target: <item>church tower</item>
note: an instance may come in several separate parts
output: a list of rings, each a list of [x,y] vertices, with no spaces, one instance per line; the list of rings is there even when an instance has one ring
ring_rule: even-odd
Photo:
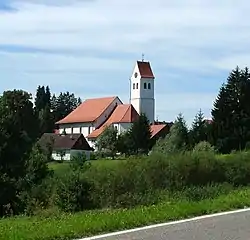
[[[141,61],[137,61],[134,68],[131,78],[130,95],[131,100],[130,98],[131,103],[138,113],[140,114],[144,113],[148,118],[151,124],[152,123],[153,123],[155,119],[155,109],[154,88],[154,80],[155,78],[153,73],[149,62],[144,62],[143,60]]]

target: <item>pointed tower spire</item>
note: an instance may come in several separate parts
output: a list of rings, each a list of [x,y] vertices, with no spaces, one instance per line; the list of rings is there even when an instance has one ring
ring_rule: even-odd
[[[134,68],[131,78],[130,93],[131,103],[139,114],[140,114],[144,113],[148,118],[150,122],[150,123],[154,123],[155,119],[155,109],[154,88],[154,80],[155,78],[149,62],[145,62],[144,59],[144,54],[141,56],[143,56],[142,61],[137,61]]]

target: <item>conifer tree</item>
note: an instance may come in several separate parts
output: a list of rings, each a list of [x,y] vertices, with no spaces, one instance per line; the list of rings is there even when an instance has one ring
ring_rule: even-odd
[[[208,140],[207,133],[208,127],[207,129],[207,124],[205,121],[203,111],[202,113],[201,108],[198,113],[197,113],[193,122],[192,125],[189,135],[190,135],[190,143],[192,146],[192,147],[198,143],[202,141],[206,141]]]
[[[145,114],[141,114],[138,119],[138,120],[133,123],[131,128],[129,131],[129,136],[131,139],[131,143],[134,149],[134,153],[136,154],[141,153],[146,154],[149,152],[151,145],[151,130],[149,121]]]
[[[214,103],[214,107],[212,111],[213,123],[213,132],[214,142],[219,151],[224,153],[228,153],[233,150],[240,150],[244,148],[246,144],[249,140],[250,114],[250,108],[248,102],[250,98],[250,87],[249,72],[247,68],[241,70],[237,66],[230,74],[228,78],[226,83],[222,86],[216,99]]]

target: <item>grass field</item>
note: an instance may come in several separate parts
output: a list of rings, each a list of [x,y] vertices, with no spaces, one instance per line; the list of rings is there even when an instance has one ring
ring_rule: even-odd
[[[110,168],[114,168],[120,163],[126,161],[126,159],[117,159],[113,160],[107,159],[102,159],[100,160],[91,160],[90,162],[92,167],[101,167]],[[59,163],[61,162],[53,162],[49,163],[49,168],[55,171],[55,175],[58,176],[59,176],[67,172],[69,167],[69,162],[63,161],[65,162]],[[216,156],[217,158],[222,160],[226,158],[230,154],[221,154]]]
[[[92,211],[73,214],[52,214],[52,216],[46,217],[21,217],[5,219],[0,220],[0,239],[9,240],[51,240],[60,239],[62,240],[71,239],[119,230],[132,228],[150,224],[175,220],[200,215],[241,208],[250,205],[250,188],[245,188],[240,190],[235,190],[230,193],[211,200],[207,199],[199,202],[177,201],[169,201],[156,205],[148,207],[139,207],[132,209],[97,211]]]

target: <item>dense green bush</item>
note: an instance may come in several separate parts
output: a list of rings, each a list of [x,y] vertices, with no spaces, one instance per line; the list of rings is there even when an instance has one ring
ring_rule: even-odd
[[[215,153],[215,149],[214,148],[210,143],[205,141],[202,141],[200,142],[194,146],[193,151],[194,152],[205,152],[214,154]]]
[[[82,176],[76,172],[71,170],[70,171],[70,172],[63,177],[57,184],[57,192],[56,190],[57,195],[55,203],[59,208],[60,209],[66,212],[73,212],[80,211],[93,208],[93,205],[90,196],[90,191],[91,187],[88,181]]]
[[[53,175],[54,172],[48,168],[47,160],[48,160],[47,156],[38,145],[35,145],[32,150],[29,157],[26,162],[26,176],[22,179],[21,184],[23,191],[21,192],[19,197],[22,203],[25,213],[30,215],[34,213],[38,209],[44,209],[48,207],[51,203],[51,198],[52,200],[54,182]]]
[[[218,194],[226,192],[232,187],[242,185],[248,185],[250,182],[250,153],[242,152],[226,155],[216,155],[206,143],[201,143],[196,146],[196,150],[169,155],[165,155],[161,153],[154,152],[148,156],[142,156],[121,161],[116,160],[110,164],[104,164],[105,160],[99,164],[89,165],[89,162],[84,159],[74,159],[62,176],[56,180],[56,204],[62,211],[79,211],[84,209],[97,208],[109,208],[132,207],[136,205],[145,205],[154,204],[166,197],[186,198],[192,201],[216,197]]]
[[[198,200],[216,196],[220,193],[227,190],[227,187],[222,187],[224,183],[231,186],[246,185],[250,183],[250,166],[249,162],[250,158],[248,153],[238,153],[220,158],[209,148],[202,148],[196,151],[193,151],[167,156],[160,153],[153,153],[148,157],[143,157],[139,159],[128,160],[120,163],[115,167],[106,168],[104,167],[92,168],[86,173],[93,186],[91,193],[91,197],[97,207],[129,207],[140,204],[146,205],[157,202],[160,198],[160,193],[165,192],[169,192],[173,194],[185,190],[182,195],[192,200]]]
[[[234,185],[234,186],[238,186],[242,185],[244,186],[249,184],[250,182],[250,153],[248,152],[239,152],[237,153],[232,153],[223,158],[220,159],[220,161],[223,165],[225,180],[225,181]]]
[[[144,165],[144,160],[146,161],[146,159],[129,160],[120,163],[114,168],[106,168],[102,167],[96,168],[92,168],[87,174],[88,179],[92,182],[93,188],[91,192],[92,198],[97,206],[101,207],[129,207],[140,204],[144,204],[145,205],[156,202],[159,198],[159,194],[155,194],[157,189],[152,188],[148,176],[145,172]]]
[[[182,198],[186,199],[190,201],[200,201],[202,200],[215,198],[223,194],[226,194],[233,190],[233,187],[229,184],[210,184],[208,185],[202,186],[196,187],[198,186],[190,186],[186,188],[179,192],[175,193],[175,197],[178,198]]]
[[[39,185],[34,185],[28,192],[24,192],[20,195],[20,199],[21,197],[23,203],[25,203],[25,213],[28,215],[33,215],[40,211],[48,208],[52,206],[53,206],[54,191],[55,180],[51,177],[43,180]]]
[[[74,156],[69,165],[68,172],[61,176],[58,181],[56,188],[56,200],[55,202],[58,208],[66,212],[72,212],[81,211],[86,209],[90,209],[94,207],[92,202],[90,193],[91,191],[91,185],[84,175],[85,172],[90,168],[91,164],[86,159],[85,155]]]

